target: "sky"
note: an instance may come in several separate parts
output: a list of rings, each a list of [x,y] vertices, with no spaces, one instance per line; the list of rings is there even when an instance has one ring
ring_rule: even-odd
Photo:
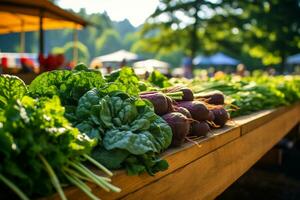
[[[141,25],[146,19],[149,16],[153,13],[157,6],[160,0],[56,0],[59,6],[65,9],[72,9],[78,12],[82,8],[86,9],[87,13],[95,13],[99,12],[102,13],[106,11],[111,19],[115,21],[120,21],[126,18],[135,26]]]

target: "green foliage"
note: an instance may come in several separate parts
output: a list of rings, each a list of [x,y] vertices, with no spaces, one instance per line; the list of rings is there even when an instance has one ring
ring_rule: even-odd
[[[25,84],[21,79],[16,76],[10,75],[0,75],[0,89],[1,87],[0,94],[0,110],[4,108],[9,102],[20,98],[26,94],[27,92],[27,88]]]
[[[160,71],[154,70],[149,76],[147,80],[149,82],[154,85],[158,87],[163,88],[171,86],[171,84],[168,80],[168,78],[159,72]]]
[[[80,156],[90,151],[93,144],[92,140],[80,134],[76,128],[71,127],[68,121],[63,117],[65,108],[61,107],[59,98],[35,100],[26,96],[20,100],[14,101],[6,107],[3,114],[4,118],[0,122],[0,140],[2,145],[0,147],[0,174],[9,180],[14,181],[15,185],[31,197],[43,196],[52,193],[55,186],[52,186],[51,176],[49,176],[44,164],[40,159],[42,157],[47,160],[49,164],[55,172],[59,179],[63,180],[62,168],[70,161],[80,162]]]
[[[89,91],[80,98],[78,106],[76,110],[76,116],[78,120],[76,127],[87,134],[92,138],[99,139],[98,148],[94,149],[93,154],[94,158],[108,167],[114,169],[120,168],[121,166],[126,167],[128,173],[131,175],[139,174],[146,171],[152,175],[157,172],[167,168],[166,162],[158,158],[157,154],[163,151],[170,145],[172,135],[170,127],[158,116],[154,112],[151,106],[147,102],[131,96],[123,92],[115,91],[108,93],[94,89]]]
[[[143,89],[140,84],[140,81],[138,77],[134,72],[134,70],[130,67],[124,67],[122,68],[114,71],[110,74],[105,77],[107,82],[113,83],[114,86],[118,88],[118,90],[123,91],[131,95],[138,95],[139,92]]]
[[[51,97],[55,95],[59,96],[61,100],[63,105],[68,105],[72,106],[77,105],[78,99],[86,92],[94,87],[98,88],[102,87],[105,83],[104,79],[99,71],[73,70],[74,71],[60,70],[48,72],[43,73],[34,79],[30,85],[29,88],[30,95],[34,97]]]
[[[78,50],[79,56],[78,61],[81,62],[87,63],[89,61],[90,57],[88,48],[81,42],[79,41],[77,41],[76,47]],[[69,54],[67,53],[72,54],[73,52],[74,47],[75,49],[75,43],[73,42],[69,42],[65,44],[63,48],[64,49],[64,53]]]
[[[231,114],[233,117],[242,115],[246,115],[259,110],[274,108],[281,106],[288,105],[295,102],[300,100],[300,81],[299,77],[291,77],[279,76],[275,77],[263,76],[254,76],[240,79],[235,79],[231,77],[226,77],[220,80],[210,79],[205,82],[197,80],[192,81],[190,85],[195,93],[199,92],[215,90],[219,90],[223,92],[227,97],[227,101],[232,104],[237,106],[239,108]]]

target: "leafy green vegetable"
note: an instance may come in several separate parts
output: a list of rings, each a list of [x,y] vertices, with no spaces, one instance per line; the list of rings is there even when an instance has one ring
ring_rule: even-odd
[[[73,70],[75,71],[59,70],[48,72],[43,73],[33,80],[29,87],[29,91],[31,96],[36,97],[52,97],[55,95],[59,96],[61,100],[63,105],[77,106],[78,100],[83,94],[94,87],[98,88],[102,87],[105,83],[104,79],[99,71]]]
[[[80,162],[87,159],[97,166],[102,166],[87,155],[95,144],[95,141],[85,135],[80,133],[76,128],[71,127],[70,123],[64,118],[64,109],[60,104],[58,97],[54,97],[50,99],[43,98],[36,100],[25,95],[21,100],[16,100],[9,103],[5,108],[0,119],[0,181],[16,192],[20,198],[25,199],[29,196],[35,198],[51,194],[56,189],[63,200],[65,198],[61,188],[60,181],[66,184],[71,183],[75,183],[71,180],[78,179],[76,186],[88,188],[80,179],[94,179],[95,184],[99,180],[104,178],[94,174],[83,166]],[[110,191],[120,191],[108,183],[98,185]],[[91,192],[87,191],[88,196],[92,196]]]
[[[190,86],[195,93],[204,91],[219,90],[223,92],[227,96],[227,100],[229,100],[229,103],[236,105],[239,109],[231,113],[232,117],[249,114],[253,112],[265,109],[275,108],[281,106],[288,105],[295,102],[300,100],[300,78],[297,76],[278,76],[274,77],[262,76],[257,76],[247,77],[240,79],[236,79],[230,76],[226,76],[224,79],[218,80],[214,79],[210,79],[207,81],[202,81],[196,80],[191,81]]]
[[[128,67],[124,67],[122,68],[114,71],[110,74],[105,76],[105,77],[108,82],[112,82],[118,86],[118,90],[123,91],[131,95],[138,95],[139,92],[147,89],[146,85],[141,82],[140,81],[138,77],[134,72],[132,68]]]
[[[5,105],[6,105],[11,101],[15,100],[24,96],[27,92],[27,88],[25,84],[21,79],[16,76],[10,75],[0,75],[0,109],[3,109]]]
[[[164,150],[170,145],[172,135],[170,127],[158,116],[154,112],[149,103],[120,91],[115,91],[106,93],[93,88],[80,98],[76,113],[78,120],[76,127],[92,138],[96,138],[99,142],[98,146],[93,153],[94,158],[102,163],[106,166],[113,169],[120,168],[120,166],[124,166],[130,174],[138,174],[146,171],[151,175],[158,171],[166,169],[165,161],[160,160],[156,155]]]
[[[147,80],[154,85],[159,87],[162,88],[168,87],[172,85],[168,80],[168,78],[159,72],[160,71],[154,70],[150,75]]]

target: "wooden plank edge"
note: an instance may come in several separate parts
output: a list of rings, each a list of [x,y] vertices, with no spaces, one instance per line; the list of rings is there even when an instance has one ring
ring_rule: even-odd
[[[299,122],[298,109],[292,109],[264,125],[259,127],[247,134],[232,141],[210,153],[183,167],[178,169],[172,173],[130,194],[121,199],[127,200],[140,199],[146,200],[155,199],[162,199],[166,200],[170,199],[213,199],[221,193],[235,181],[245,172],[271,148],[296,124]]]

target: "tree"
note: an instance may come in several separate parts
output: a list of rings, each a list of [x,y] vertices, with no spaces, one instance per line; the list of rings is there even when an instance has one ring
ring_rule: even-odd
[[[283,71],[286,59],[288,55],[294,54],[299,52],[300,48],[300,6],[298,0],[266,0],[262,1],[248,0],[223,0],[217,9],[220,11],[216,12],[214,16],[206,21],[206,28],[202,37],[206,37],[210,38],[210,42],[214,41],[215,42],[222,46],[227,46],[227,48],[238,47],[235,51],[242,50],[242,52],[247,52],[251,56],[262,59],[264,65],[280,64],[281,68],[279,68]],[[223,27],[222,32],[227,32],[224,28],[225,23],[228,32],[219,38],[212,33],[218,28]]]
[[[300,46],[300,6],[297,0],[266,0],[262,1],[254,0],[222,0],[216,1],[194,0],[161,0],[159,6],[142,29],[143,39],[139,43],[147,43],[152,45],[138,45],[145,46],[149,52],[171,51],[180,47],[188,55],[193,56],[198,52],[208,53],[209,54],[218,51],[223,51],[244,59],[249,62],[256,63],[258,58],[265,65],[281,64],[282,70],[287,56],[299,52]]]
[[[201,21],[209,17],[209,13],[215,4],[211,3],[210,1],[200,0],[160,0],[160,3],[156,10],[150,17],[147,22],[144,26],[142,30],[143,40],[140,42],[145,42],[151,44],[147,49],[151,52],[170,51],[168,52],[177,51],[180,47],[185,54],[193,58],[200,49],[201,45],[201,41],[199,40],[198,31],[201,25]]]

